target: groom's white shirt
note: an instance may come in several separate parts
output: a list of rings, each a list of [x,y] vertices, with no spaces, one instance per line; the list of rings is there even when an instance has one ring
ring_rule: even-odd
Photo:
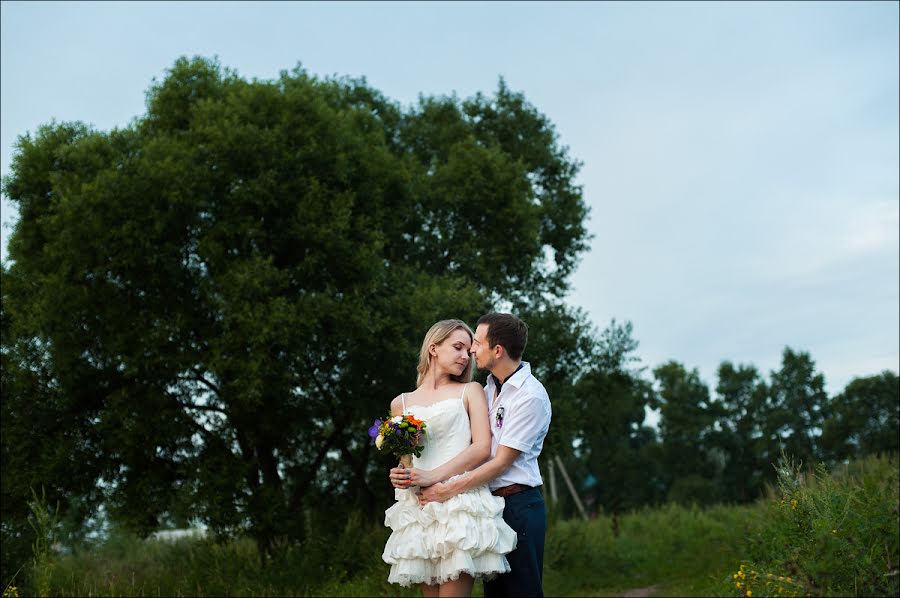
[[[519,455],[502,475],[491,481],[489,485],[492,490],[517,483],[532,486],[542,485],[538,461],[551,419],[551,407],[549,397],[544,387],[531,373],[530,363],[522,361],[522,367],[503,384],[499,395],[495,397],[495,384],[492,376],[488,376],[485,392],[488,400],[491,431],[492,435],[491,458],[495,456],[499,444],[521,451]],[[503,408],[502,427],[497,428],[497,409]]]

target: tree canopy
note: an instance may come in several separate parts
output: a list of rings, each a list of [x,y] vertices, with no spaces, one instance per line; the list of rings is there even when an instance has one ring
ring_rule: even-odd
[[[114,516],[144,534],[156,528],[164,516],[180,513],[200,518],[217,531],[249,530],[265,550],[279,533],[303,537],[303,507],[323,495],[349,501],[372,512],[385,498],[382,465],[373,461],[365,423],[384,412],[392,396],[413,386],[418,343],[433,321],[453,316],[469,321],[498,304],[533,313],[563,313],[558,301],[587,242],[586,207],[575,179],[579,166],[559,144],[551,122],[502,81],[493,96],[425,97],[406,110],[361,80],[312,77],[299,67],[273,81],[247,80],[207,58],[181,59],[147,92],[147,111],[127,126],[104,133],[79,122],[51,123],[20,139],[3,189],[21,214],[9,243],[10,266],[3,271],[4,384],[4,452],[4,467],[38,454],[44,462],[29,479],[4,486],[4,503],[38,481],[64,499],[105,500]],[[39,435],[12,431],[16,424]],[[6,443],[8,430],[18,443]]]

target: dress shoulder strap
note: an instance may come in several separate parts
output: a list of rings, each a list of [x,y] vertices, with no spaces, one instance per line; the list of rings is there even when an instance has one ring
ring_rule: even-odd
[[[403,409],[403,413],[405,414],[407,410],[405,399],[405,397],[406,393],[402,393],[401,396],[402,405]]]
[[[459,398],[462,400],[464,399],[467,384],[463,384],[462,389],[462,391]]]

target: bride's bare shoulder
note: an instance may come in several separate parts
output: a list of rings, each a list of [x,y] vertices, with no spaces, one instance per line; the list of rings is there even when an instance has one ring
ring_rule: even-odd
[[[473,381],[465,384],[464,386],[463,399],[466,409],[468,410],[470,404],[480,405],[485,403],[485,399],[484,388],[478,383]]]
[[[477,382],[473,381],[465,384],[465,395],[469,398],[485,398],[485,390],[483,386]]]
[[[398,394],[391,402],[390,408],[392,415],[402,415],[404,407],[403,402],[403,396],[406,395],[406,403],[408,404],[410,400],[410,395],[414,393],[411,392]]]

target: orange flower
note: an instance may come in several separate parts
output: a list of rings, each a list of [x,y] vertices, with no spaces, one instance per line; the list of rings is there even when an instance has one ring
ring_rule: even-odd
[[[423,421],[415,418],[415,417],[411,415],[409,416],[408,417],[408,423],[418,428],[424,423]]]

